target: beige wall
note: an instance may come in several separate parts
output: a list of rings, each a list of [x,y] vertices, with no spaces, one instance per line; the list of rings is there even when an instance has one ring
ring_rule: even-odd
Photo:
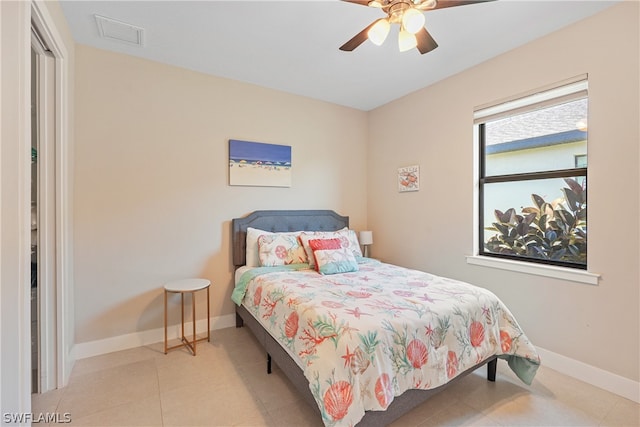
[[[206,277],[214,283],[211,296],[212,316],[232,314],[234,310],[230,297],[232,286],[230,220],[258,209],[332,209],[350,217],[352,228],[361,229],[366,226],[366,159],[367,113],[246,84],[78,45],[76,49],[76,132],[75,215],[76,343],[80,343],[163,327],[162,283],[168,280],[186,277]],[[239,139],[292,146],[293,184],[291,188],[233,187],[228,185],[228,139]]]
[[[525,331],[537,346],[637,381],[639,377],[639,221],[638,163],[639,159],[639,39],[638,26],[639,6],[638,2],[623,2],[595,16],[503,55],[371,112],[369,117],[368,224],[375,234],[374,256],[393,262],[468,281],[490,289],[503,299],[519,320]],[[473,253],[473,219],[474,148],[472,130],[473,107],[572,77],[589,73],[589,270],[602,275],[599,286],[588,285],[465,264],[465,256]],[[422,182],[420,192],[399,194],[396,190],[395,175],[397,167],[419,163]]]

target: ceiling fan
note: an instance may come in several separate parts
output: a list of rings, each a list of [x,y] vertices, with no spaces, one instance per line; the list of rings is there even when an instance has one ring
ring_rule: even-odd
[[[417,47],[421,54],[428,53],[439,46],[424,26],[425,22],[424,11],[488,2],[494,0],[342,0],[348,2],[380,9],[386,13],[388,17],[377,19],[338,49],[345,51],[352,51],[368,39],[376,45],[381,45],[385,40],[389,32],[391,24],[400,24],[400,29],[398,40],[399,48],[401,52]]]

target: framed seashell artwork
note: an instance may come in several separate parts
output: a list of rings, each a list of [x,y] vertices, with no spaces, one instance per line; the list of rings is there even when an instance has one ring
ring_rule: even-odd
[[[402,192],[419,191],[419,165],[414,165],[412,166],[402,167],[398,169],[398,191]]]

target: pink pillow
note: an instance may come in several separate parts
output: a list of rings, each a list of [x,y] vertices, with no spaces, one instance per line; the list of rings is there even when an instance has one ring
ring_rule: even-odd
[[[304,232],[300,233],[299,238],[301,244],[306,252],[309,264],[311,268],[315,268],[315,260],[313,256],[312,250],[308,242],[312,239],[328,239],[335,238],[340,239],[341,245],[342,247],[347,249],[353,253],[354,257],[362,257],[362,253],[360,247],[355,231],[349,229],[346,227],[343,229],[331,232],[324,232],[320,231],[316,232]]]
[[[313,252],[313,256],[315,261],[315,269],[323,275],[358,271],[358,265],[355,257],[352,251],[341,244],[342,238],[331,238],[329,239],[312,239],[308,242]]]

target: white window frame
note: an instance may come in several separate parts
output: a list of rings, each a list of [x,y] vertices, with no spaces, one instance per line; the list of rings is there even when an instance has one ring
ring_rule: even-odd
[[[554,278],[588,284],[597,285],[600,275],[585,270],[518,260],[506,259],[480,255],[480,230],[479,226],[480,210],[480,162],[479,125],[489,120],[512,115],[521,110],[528,110],[535,105],[542,107],[551,103],[557,103],[558,99],[566,98],[568,99],[575,98],[577,94],[586,93],[588,86],[587,75],[582,75],[520,95],[479,106],[474,109],[474,207],[473,242],[474,254],[465,258],[468,264]]]

